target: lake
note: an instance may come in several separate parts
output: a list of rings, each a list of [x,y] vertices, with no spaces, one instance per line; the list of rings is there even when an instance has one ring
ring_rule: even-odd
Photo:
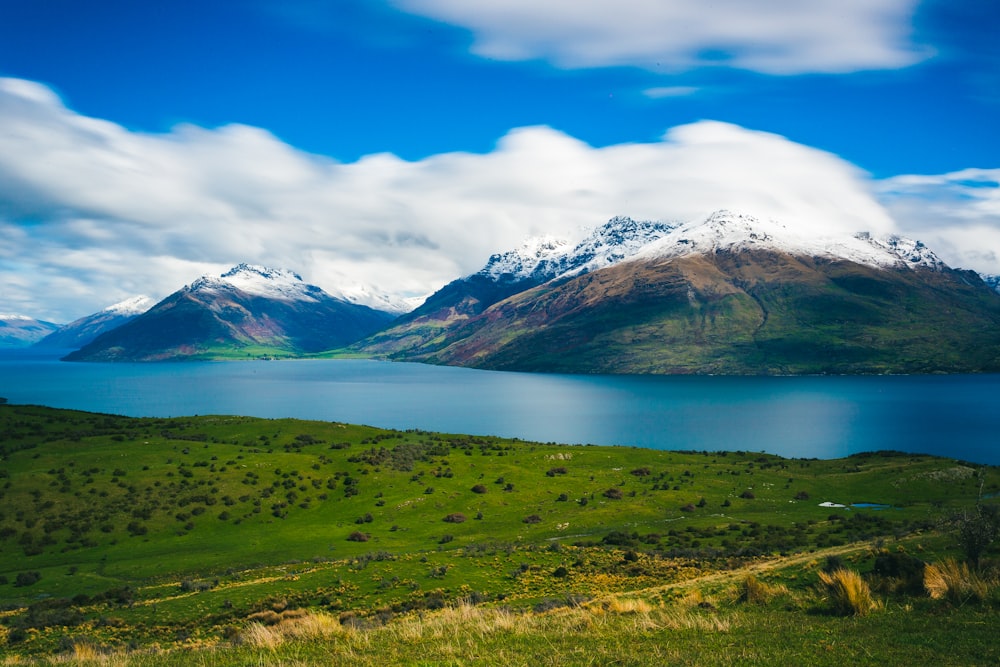
[[[352,360],[257,361],[138,364],[67,363],[38,353],[5,351],[0,356],[0,395],[12,402],[126,415],[167,417],[201,414],[232,414],[272,418],[287,417],[366,424],[383,427],[511,437],[544,442],[637,446],[673,450],[739,450],[768,452],[788,457],[835,458],[863,451],[888,449],[948,456],[978,463],[1000,464],[1000,375],[780,377],[655,376],[580,376],[498,372],[415,364]]]

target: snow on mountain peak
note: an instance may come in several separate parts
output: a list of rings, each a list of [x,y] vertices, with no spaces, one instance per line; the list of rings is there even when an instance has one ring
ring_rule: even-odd
[[[242,263],[217,277],[209,275],[203,276],[189,286],[190,291],[205,290],[212,291],[220,289],[234,288],[251,295],[280,300],[318,302],[324,293],[319,287],[306,284],[298,274],[286,269],[276,269],[252,264]]]
[[[942,270],[947,266],[921,242],[893,235],[878,238],[866,232],[844,237],[799,228],[771,219],[763,220],[747,214],[720,209],[703,219],[691,221],[677,227],[658,241],[647,246],[637,253],[636,258],[677,257],[693,254],[708,254],[719,251],[771,250],[795,255],[841,259],[879,268],[923,267],[933,270]]]
[[[635,221],[628,217],[616,216],[597,228],[586,238],[574,247],[566,263],[563,274],[574,275],[610,266],[634,255],[646,246],[669,234],[676,225],[655,221]]]
[[[980,274],[980,276],[983,280],[988,286],[999,294],[1000,294],[1000,275],[988,274]]]
[[[628,217],[616,216],[594,230],[579,243],[571,247],[568,241],[550,236],[531,237],[518,248],[492,256],[486,266],[478,273],[497,281],[514,281],[532,279],[545,281],[562,276],[574,275],[607,267],[635,254],[643,247],[669,233],[674,226],[666,223],[651,221],[635,221]]]
[[[547,274],[551,272],[551,265],[564,255],[569,242],[564,239],[546,235],[526,239],[520,247],[506,252],[492,255],[487,264],[479,273],[496,281],[505,280],[513,281],[535,277],[551,278]]]
[[[156,303],[153,299],[145,295],[134,296],[103,309],[102,312],[114,315],[128,316],[141,314],[149,310]]]

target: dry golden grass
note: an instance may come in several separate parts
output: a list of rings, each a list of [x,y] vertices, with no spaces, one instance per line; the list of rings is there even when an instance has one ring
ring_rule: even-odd
[[[649,603],[644,600],[637,598],[625,598],[613,597],[605,603],[605,608],[608,612],[616,614],[649,614],[653,608]]]
[[[988,581],[973,571],[964,563],[960,563],[953,558],[949,558],[937,564],[928,564],[924,571],[924,586],[931,598],[936,599],[945,599],[957,604],[962,604],[969,601],[982,601],[988,596],[990,587]]]
[[[308,612],[304,610],[295,610],[276,614],[266,611],[263,616],[255,613],[241,635],[242,640],[249,645],[261,648],[274,648],[290,639],[303,640],[323,639],[349,632],[340,623],[338,619],[324,612]]]
[[[754,574],[750,573],[737,585],[736,596],[737,601],[752,604],[762,605],[767,603],[777,596],[788,594],[788,587],[778,584],[768,584],[758,579]]]
[[[880,607],[880,603],[873,597],[869,586],[856,571],[845,569],[838,569],[830,573],[820,571],[819,576],[827,591],[828,597],[836,613],[843,615],[851,615],[860,616]]]

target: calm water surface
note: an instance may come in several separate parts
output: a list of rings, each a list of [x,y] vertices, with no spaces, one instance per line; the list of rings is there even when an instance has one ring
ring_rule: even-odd
[[[62,363],[52,357],[6,352],[0,356],[0,395],[13,402],[136,416],[178,416],[200,414],[237,414],[271,418],[288,417],[367,424],[384,427],[515,437],[537,441],[641,446],[660,449],[764,451],[790,457],[835,458],[862,451],[887,449],[944,455],[981,463],[1000,464],[1000,375],[853,377],[713,377],[579,376],[492,372],[411,364],[365,361],[200,362],[155,364]]]

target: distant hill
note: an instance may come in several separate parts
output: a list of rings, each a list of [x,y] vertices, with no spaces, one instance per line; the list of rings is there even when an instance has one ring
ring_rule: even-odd
[[[150,308],[155,302],[148,296],[136,296],[115,304],[98,312],[74,321],[61,327],[36,343],[35,347],[53,349],[77,349],[88,344],[100,335],[130,321]]]
[[[288,270],[241,264],[220,276],[205,276],[169,296],[135,319],[98,337],[89,344],[65,358],[72,361],[148,361],[202,358],[308,354],[343,346],[363,338],[391,322],[395,315],[331,296],[318,287],[304,283],[298,275]]]
[[[506,370],[583,373],[696,373],[751,374],[973,372],[1000,370],[1000,297],[976,273],[949,268],[923,243],[898,237],[877,238],[867,234],[830,238],[804,234],[779,223],[721,210],[707,218],[682,225],[660,226],[615,218],[576,247],[549,243],[543,253],[512,251],[521,261],[498,255],[482,271],[448,285],[394,325],[356,345],[359,350],[393,359]],[[500,262],[519,270],[494,271]]]
[[[58,329],[60,325],[17,314],[0,314],[0,348],[18,348],[27,347],[37,342]]]

